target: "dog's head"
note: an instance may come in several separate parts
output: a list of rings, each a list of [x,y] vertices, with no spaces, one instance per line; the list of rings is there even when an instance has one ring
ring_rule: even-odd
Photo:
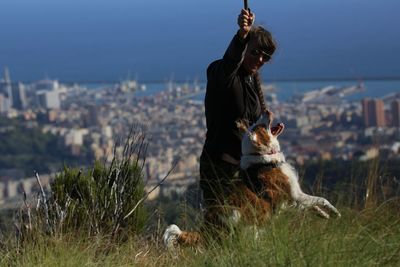
[[[257,122],[249,127],[243,122],[238,122],[237,125],[243,134],[242,143],[242,155],[273,155],[280,152],[280,146],[277,138],[283,131],[284,127],[284,123],[279,123],[275,126],[272,126],[273,117],[273,113],[267,110],[263,112]]]

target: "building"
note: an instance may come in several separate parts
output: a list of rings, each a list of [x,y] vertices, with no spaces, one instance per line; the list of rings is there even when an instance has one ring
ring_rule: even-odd
[[[22,110],[26,108],[27,104],[27,99],[25,93],[25,86],[21,83],[12,84],[8,68],[5,68],[4,71],[3,78],[0,82],[0,93],[3,96],[0,103],[1,107],[0,111],[7,111],[12,107],[16,109]]]
[[[87,106],[87,112],[84,117],[85,123],[87,127],[95,126],[99,125],[100,121],[100,117],[98,109],[100,109],[95,105],[92,104]]]
[[[391,108],[392,122],[392,126],[396,127],[400,127],[400,100],[398,99],[397,99],[392,102],[391,103]]]
[[[24,110],[27,106],[27,100],[25,92],[25,86],[21,83],[19,83],[12,86],[12,107],[19,110]]]
[[[59,109],[61,105],[58,91],[56,90],[48,91],[42,90],[37,92],[37,95],[39,106],[48,109]]]
[[[65,146],[68,146],[72,155],[76,156],[80,155],[84,140],[84,136],[88,134],[89,133],[87,129],[72,129],[65,135],[64,140]]]
[[[7,111],[7,106],[6,102],[7,98],[3,95],[5,94],[0,93],[0,113],[3,113]]]
[[[0,94],[4,95],[3,96],[1,106],[2,104],[2,108],[4,111],[8,111],[12,106],[12,84],[8,68],[4,68],[4,71],[3,78],[0,82]]]
[[[372,99],[366,98],[362,100],[362,108],[364,124],[367,127],[382,127],[386,126],[385,114],[384,107],[384,103],[382,100],[378,99]]]

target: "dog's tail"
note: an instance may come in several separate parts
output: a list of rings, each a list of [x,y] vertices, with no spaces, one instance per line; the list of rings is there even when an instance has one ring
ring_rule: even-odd
[[[179,244],[185,245],[188,246],[194,246],[198,245],[201,241],[201,237],[199,233],[197,232],[190,232],[182,231],[177,225],[173,224],[169,226],[168,226],[163,236],[164,245],[165,245],[167,249],[173,249]]]

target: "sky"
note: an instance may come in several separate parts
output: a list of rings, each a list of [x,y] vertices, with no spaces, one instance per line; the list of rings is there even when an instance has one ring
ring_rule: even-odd
[[[9,67],[12,80],[31,81],[47,77],[64,81],[113,81],[131,77],[144,81],[164,81],[171,78],[178,80],[198,79],[205,80],[205,71],[209,63],[221,57],[237,29],[236,20],[244,2],[240,0],[93,0],[0,0],[0,68]],[[264,80],[323,78],[359,78],[400,76],[400,31],[399,0],[334,0],[330,1],[316,0],[249,0],[249,5],[256,16],[256,23],[266,26],[273,34],[278,44],[278,49],[271,62],[262,68]]]

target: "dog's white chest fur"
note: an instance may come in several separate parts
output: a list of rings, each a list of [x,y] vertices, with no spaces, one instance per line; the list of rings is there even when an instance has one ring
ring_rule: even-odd
[[[240,164],[241,169],[245,170],[246,169],[253,165],[260,164],[264,164],[285,162],[285,157],[282,152],[280,152],[270,155],[244,155],[241,157]]]

